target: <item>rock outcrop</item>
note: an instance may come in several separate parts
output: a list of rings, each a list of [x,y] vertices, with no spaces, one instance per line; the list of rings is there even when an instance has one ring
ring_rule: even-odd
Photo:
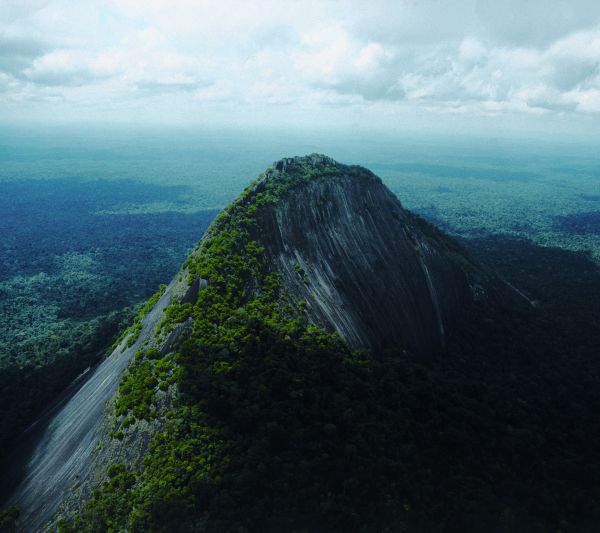
[[[19,441],[10,476],[16,484],[13,494],[5,503],[20,508],[18,531],[44,531],[55,516],[72,516],[107,477],[107,467],[114,463],[124,463],[137,466],[141,463],[152,435],[160,429],[163,421],[159,418],[150,423],[145,420],[138,421],[130,427],[122,438],[112,438],[115,427],[114,402],[121,377],[137,351],[142,347],[154,346],[162,353],[169,350],[185,330],[186,323],[176,328],[164,339],[159,335],[158,326],[163,318],[165,308],[174,300],[184,300],[193,290],[196,294],[206,285],[201,279],[189,286],[187,272],[184,267],[165,289],[164,293],[141,322],[141,331],[133,343],[128,342],[127,334],[108,357],[74,386],[67,397],[63,398],[38,420]]]
[[[422,357],[443,353],[448,332],[461,314],[475,299],[520,298],[513,290],[472,259],[456,242],[402,207],[399,201],[374,174],[364,168],[342,165],[323,155],[278,160],[232,206],[252,209],[256,218],[250,238],[263,246],[267,270],[280,272],[284,299],[301,309],[305,319],[337,334],[353,349],[380,350],[399,347]],[[140,466],[150,438],[161,428],[161,416],[150,422],[139,420],[116,439],[114,401],[121,375],[138,349],[152,347],[163,357],[194,328],[191,316],[164,333],[160,327],[167,306],[174,300],[191,307],[210,280],[196,279],[190,282],[190,274],[185,265],[141,323],[141,333],[131,346],[124,340],[73,395],[40,422],[36,441],[20,466],[23,478],[9,502],[22,508],[20,528],[38,531],[59,512],[68,519],[106,478],[106,466],[118,461]],[[157,393],[160,402],[167,404],[177,395],[175,384],[166,392]],[[203,238],[219,233],[218,219]],[[261,202],[252,202],[262,192]]]
[[[290,188],[271,208],[263,209],[256,238],[265,246],[269,264],[283,275],[284,285],[292,300],[306,300],[307,319],[339,334],[351,348],[374,349],[402,346],[420,355],[430,355],[443,350],[447,331],[474,298],[490,296],[502,285],[481,266],[474,262],[456,242],[405,209],[379,178],[366,169],[346,166],[319,154],[305,157],[289,158],[274,163],[254,188],[259,192],[268,180],[286,181],[299,173],[323,172],[322,176]]]

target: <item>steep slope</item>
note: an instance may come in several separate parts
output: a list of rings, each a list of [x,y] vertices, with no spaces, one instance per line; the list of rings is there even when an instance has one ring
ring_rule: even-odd
[[[266,247],[267,262],[283,275],[283,284],[295,300],[303,299],[307,302],[305,314],[310,321],[337,332],[351,348],[378,349],[400,345],[420,354],[433,354],[443,350],[447,330],[475,296],[482,296],[483,289],[497,293],[502,290],[495,279],[477,265],[450,239],[404,209],[396,197],[368,170],[339,164],[327,157],[314,155],[310,157],[285,159],[274,164],[254,189],[259,192],[271,182],[289,183],[291,187],[272,208],[263,210],[258,221],[260,232],[253,236]],[[291,185],[302,176],[313,176],[300,186]]]
[[[123,343],[49,423],[26,466],[26,476],[9,503],[23,507],[22,528],[37,529],[59,511],[67,519],[78,512],[74,530],[106,528],[112,523],[124,529],[168,528],[179,512],[183,528],[194,530],[207,520],[213,530],[228,529],[238,518],[227,502],[249,502],[261,496],[272,504],[273,490],[287,496],[294,485],[303,495],[284,518],[273,519],[267,529],[285,529],[303,523],[303,508],[317,501],[322,490],[313,477],[302,486],[299,468],[307,467],[307,473],[349,470],[358,449],[371,458],[363,462],[354,489],[339,486],[337,478],[322,480],[332,493],[332,510],[344,514],[350,496],[366,485],[371,459],[391,453],[380,445],[397,438],[390,434],[372,445],[354,440],[369,419],[365,406],[380,394],[375,376],[379,371],[391,378],[396,371],[352,353],[353,349],[369,350],[376,356],[387,348],[422,355],[441,354],[454,321],[475,301],[518,299],[514,292],[473,260],[453,241],[404,209],[377,177],[364,168],[342,165],[320,154],[280,160],[217,218],[181,271],[142,323],[141,334],[129,349]],[[322,441],[331,448],[313,461],[309,449]],[[339,445],[349,448],[341,464],[329,464]],[[392,488],[396,499],[384,515],[396,516],[403,504]],[[116,383],[136,350],[137,354],[115,396]],[[382,487],[372,487],[373,495],[384,501]],[[281,466],[269,466],[272,457],[280,457]],[[242,483],[241,471],[254,484]],[[390,416],[386,406],[378,421]],[[347,420],[334,423],[344,412]],[[370,400],[360,398],[368,389]],[[376,402],[370,410],[384,409]],[[102,487],[92,498],[92,488]]]
[[[139,330],[125,334],[110,356],[72,387],[63,398],[35,423],[18,442],[12,462],[13,466],[6,475],[7,482],[15,485],[13,494],[4,504],[20,508],[19,531],[38,531],[58,512],[60,503],[72,496],[82,497],[81,488],[88,489],[87,482],[92,481],[99,475],[103,478],[106,467],[117,460],[135,463],[140,460],[145,451],[149,433],[157,430],[143,424],[125,441],[110,438],[112,427],[111,418],[113,414],[106,406],[107,402],[113,402],[123,372],[141,346],[156,343],[168,344],[169,340],[157,340],[156,327],[164,316],[164,310],[173,299],[184,298],[190,291],[185,274],[179,273],[150,307],[139,322]],[[83,496],[90,497],[89,489]]]

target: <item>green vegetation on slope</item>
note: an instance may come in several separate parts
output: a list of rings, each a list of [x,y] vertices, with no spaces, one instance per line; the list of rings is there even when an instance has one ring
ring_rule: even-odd
[[[16,521],[18,518],[20,513],[18,509],[14,507],[10,507],[5,509],[0,510],[0,532],[5,533],[14,533],[16,530]]]
[[[161,281],[171,277],[215,213],[107,214],[111,209],[128,207],[159,198],[174,201],[187,189],[179,187],[159,187],[133,182],[85,181],[73,178],[49,181],[21,180],[8,183],[0,181],[0,211],[3,215],[0,225],[0,474],[16,437],[85,369],[98,363],[118,335],[134,317],[136,304],[146,299]],[[141,326],[138,319],[130,331],[129,342],[134,343]]]
[[[133,314],[132,308],[126,308],[84,322],[73,324],[68,333],[56,334],[11,348],[11,351],[19,351],[18,356],[32,355],[26,363],[2,366],[0,373],[0,450],[0,457],[7,458],[6,452],[12,439],[19,435],[51,401],[85,369],[99,362],[114,338],[127,326]]]
[[[161,284],[159,288],[144,304],[140,306],[135,315],[132,324],[122,331],[122,332],[112,345],[110,351],[114,350],[123,340],[126,340],[125,346],[128,348],[132,346],[137,341],[142,329],[142,320],[152,309],[164,293],[167,285]]]
[[[478,531],[586,531],[599,515],[600,485],[595,446],[600,430],[596,414],[600,398],[593,384],[599,368],[589,354],[579,353],[559,333],[550,316],[511,313],[504,309],[476,309],[450,342],[448,357],[422,362],[405,353],[358,354],[349,352],[339,338],[302,321],[299,311],[287,304],[276,273],[268,270],[260,243],[254,239],[259,208],[285,192],[286,184],[280,181],[255,194],[247,192],[218,219],[189,264],[192,275],[210,280],[191,309],[173,306],[167,328],[191,314],[194,320],[193,331],[174,358],[180,398],[168,415],[166,425],[155,437],[140,472],[119,464],[110,467],[108,479],[72,523],[61,523],[61,531]],[[117,406],[122,416],[146,417],[152,410],[152,397],[143,390],[156,388],[156,354],[140,354],[121,385]],[[141,396],[144,409],[135,413]]]

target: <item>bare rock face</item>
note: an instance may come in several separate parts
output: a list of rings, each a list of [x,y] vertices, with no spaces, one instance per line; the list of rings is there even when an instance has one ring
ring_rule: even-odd
[[[163,421],[159,418],[151,422],[141,420],[130,426],[122,438],[110,437],[115,428],[114,403],[120,379],[137,350],[145,346],[156,347],[163,356],[189,329],[190,323],[183,323],[173,330],[165,340],[158,335],[158,326],[163,318],[165,308],[174,300],[185,301],[193,290],[197,298],[198,293],[207,283],[203,280],[195,280],[189,287],[187,271],[183,268],[170,283],[163,294],[142,322],[142,329],[136,341],[129,346],[125,337],[108,357],[85,375],[86,379],[72,386],[49,411],[42,415],[22,438],[14,457],[14,472],[9,472],[14,487],[11,495],[4,504],[18,507],[21,512],[16,530],[25,532],[47,530],[54,517],[71,517],[107,478],[107,467],[114,463],[124,463],[133,467],[139,467],[151,438],[162,426]]]
[[[263,209],[257,238],[265,247],[271,267],[281,273],[290,298],[296,301],[305,300],[307,319],[339,334],[351,348],[378,349],[401,345],[418,354],[427,355],[443,351],[447,330],[470,302],[476,297],[490,291],[489,275],[471,259],[465,251],[451,239],[403,208],[399,201],[376,176],[366,169],[342,165],[325,156],[314,155],[301,158],[290,158],[275,162],[262,180],[279,180],[284,184],[289,176],[304,173],[322,175],[289,188],[273,206]],[[259,180],[257,190],[263,189]]]
[[[338,333],[351,348],[376,350],[401,347],[421,356],[443,353],[448,331],[473,299],[520,298],[516,292],[471,258],[455,241],[403,208],[398,200],[373,173],[363,168],[343,165],[325,156],[316,154],[304,157],[287,158],[275,163],[233,205],[255,210],[258,219],[250,237],[264,246],[268,269],[281,274],[285,300],[303,309],[306,320]],[[15,465],[19,475],[8,504],[21,507],[20,531],[37,531],[60,516],[71,518],[107,477],[107,466],[120,462],[140,468],[151,437],[162,428],[162,419],[135,422],[118,438],[112,435],[115,425],[114,407],[119,381],[138,348],[155,348],[162,356],[172,350],[194,327],[191,318],[179,324],[164,338],[159,326],[171,301],[192,304],[210,280],[193,279],[185,264],[143,321],[141,333],[131,346],[126,339],[63,400],[41,418]],[[165,404],[178,395],[174,384],[162,397]],[[217,220],[204,238],[220,230]],[[261,202],[253,202],[253,195],[262,194]]]

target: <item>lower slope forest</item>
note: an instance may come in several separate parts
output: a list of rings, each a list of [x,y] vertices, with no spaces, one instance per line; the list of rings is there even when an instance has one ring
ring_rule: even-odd
[[[587,255],[537,247],[520,240],[492,239],[470,244],[515,283],[522,283],[528,296],[541,302],[533,314],[500,308],[476,308],[452,338],[446,357],[423,362],[404,352],[352,354],[333,337],[285,317],[268,303],[277,287],[276,279],[264,278],[261,297],[242,309],[216,333],[211,324],[233,310],[213,292],[205,292],[199,304],[210,313],[175,359],[155,359],[155,353],[141,354],[120,387],[119,403],[124,422],[155,415],[156,397],[148,398],[148,383],[168,386],[172,370],[183,395],[169,413],[166,427],[155,437],[141,471],[116,463],[109,468],[109,478],[72,522],[59,522],[58,531],[275,531],[540,532],[592,532],[600,520],[600,472],[596,443],[600,436],[597,347],[600,343],[598,302],[588,297],[600,290],[600,271]],[[556,272],[567,269],[567,278]]]
[[[376,143],[356,145],[313,138],[306,141],[271,139],[265,146],[245,137],[223,136],[219,142],[206,136],[187,143],[96,138],[87,147],[76,144],[28,149],[29,138],[0,142],[0,458],[10,449],[10,443],[70,381],[102,357],[144,300],[169,280],[215,214],[272,160],[280,156],[318,151],[373,169],[410,209],[457,237],[472,254],[497,270],[536,304],[533,313],[516,314],[501,308],[474,310],[450,341],[447,357],[422,363],[404,353],[351,354],[332,337],[271,312],[268,295],[277,290],[276,279],[263,278],[264,295],[220,338],[207,338],[220,349],[198,362],[183,350],[176,363],[183,371],[172,373],[172,363],[148,354],[141,356],[121,383],[118,407],[125,421],[152,415],[155,399],[144,384],[164,386],[176,378],[183,395],[164,432],[156,436],[142,472],[115,463],[108,479],[73,522],[59,524],[63,531],[155,530],[256,531],[293,530],[455,532],[590,532],[600,523],[600,470],[596,444],[600,439],[600,361],[596,358],[600,341],[600,239],[598,159],[586,151],[562,155],[534,146]],[[10,528],[16,512],[9,510],[0,517],[0,527]],[[172,320],[181,320],[190,309],[173,309]],[[228,310],[213,300],[215,314]],[[258,262],[260,249],[247,250]]]
[[[133,319],[137,305],[144,301],[175,273],[187,253],[213,218],[215,211],[204,211],[191,214],[178,213],[116,214],[102,212],[118,206],[181,194],[181,190],[130,182],[81,182],[69,179],[49,181],[23,181],[0,183],[0,248],[0,457],[5,456],[9,442],[21,432],[62,389],[81,373],[99,361],[119,334]]]
[[[235,204],[224,214],[197,256],[187,262],[192,276],[212,280],[194,305],[172,304],[164,327],[194,317],[193,331],[173,358],[142,351],[122,382],[116,404],[123,430],[136,419],[165,416],[168,422],[153,440],[141,470],[114,463],[109,469],[109,478],[72,522],[60,521],[59,529],[66,532],[108,530],[151,531],[587,531],[600,517],[600,480],[594,443],[600,432],[595,413],[600,404],[597,382],[600,366],[595,356],[600,334],[580,327],[594,322],[598,304],[586,296],[600,288],[600,272],[587,255],[547,248],[539,250],[523,241],[498,238],[466,243],[519,284],[537,304],[536,309],[518,309],[487,301],[474,307],[451,337],[446,356],[423,360],[401,349],[379,352],[350,352],[337,337],[305,322],[291,305],[281,305],[279,277],[264,263],[262,247],[249,239],[259,207],[277,201],[279,184],[274,183],[245,203]],[[172,406],[162,405],[155,390],[167,389],[174,379],[182,395]],[[557,282],[555,271],[578,270],[579,279]],[[251,279],[254,288],[249,295],[245,286]],[[556,320],[567,313],[574,321]]]

